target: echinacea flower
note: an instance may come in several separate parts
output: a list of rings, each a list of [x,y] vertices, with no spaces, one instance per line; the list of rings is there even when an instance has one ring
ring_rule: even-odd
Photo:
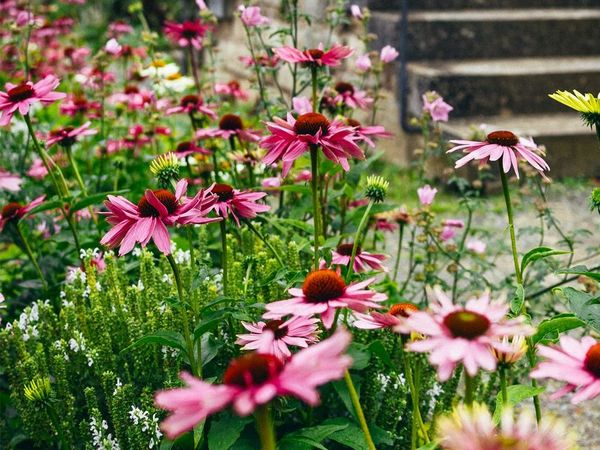
[[[195,136],[199,139],[212,138],[219,137],[227,140],[236,135],[241,141],[250,142],[256,142],[260,140],[260,136],[257,131],[246,129],[241,118],[237,115],[233,114],[225,114],[220,119],[218,128],[205,128],[197,130]]]
[[[453,304],[451,299],[436,286],[430,304],[430,312],[415,312],[406,321],[406,325],[410,330],[425,335],[425,339],[409,343],[408,348],[412,351],[429,353],[429,362],[436,367],[440,381],[446,381],[451,375],[458,363],[462,363],[469,377],[475,376],[480,368],[490,371],[495,370],[497,362],[490,349],[511,351],[500,340],[503,336],[526,335],[532,334],[531,328],[524,324],[521,317],[516,319],[505,319],[509,306],[504,300],[492,301],[488,291],[480,297],[468,300],[465,306]]]
[[[334,87],[336,94],[333,100],[336,104],[342,104],[354,109],[360,108],[361,109],[366,109],[373,103],[373,99],[368,97],[366,92],[355,88],[351,83],[343,82],[337,82]]]
[[[167,36],[175,43],[182,47],[192,47],[198,50],[202,48],[203,39],[211,27],[203,23],[199,20],[189,20],[182,23],[178,23],[170,21],[165,21],[164,31]]]
[[[577,391],[570,401],[574,404],[600,396],[600,343],[588,335],[579,341],[569,336],[561,335],[558,346],[551,346],[539,345],[537,349],[538,355],[545,358],[529,375],[533,378],[548,378],[568,383],[564,387],[553,394],[551,398],[556,399],[570,392]]]
[[[94,135],[98,132],[98,130],[89,128],[91,124],[89,121],[76,128],[69,126],[53,130],[48,135],[46,139],[46,144],[49,148],[55,144],[58,144],[63,147],[70,147],[77,141],[79,137]]]
[[[387,255],[370,253],[362,250],[359,245],[357,249],[353,266],[353,272],[358,273],[373,270],[386,272],[388,271],[387,267],[383,266],[382,262],[389,258]],[[348,266],[350,262],[354,243],[340,244],[332,253],[332,258],[331,263],[335,265]]]
[[[375,144],[372,138],[388,138],[392,136],[392,133],[386,131],[384,127],[379,125],[367,126],[363,125],[358,121],[354,119],[347,119],[347,124],[352,127],[353,127],[358,141],[362,141],[367,143],[370,147],[374,148]]]
[[[455,407],[451,414],[439,418],[437,424],[437,430],[441,448],[445,450],[577,450],[577,446],[574,434],[568,430],[564,423],[545,414],[538,424],[530,410],[523,410],[515,421],[514,410],[508,407],[503,408],[500,422],[496,425],[487,407],[483,404],[475,403],[470,406],[462,404]]]
[[[171,244],[167,226],[172,226],[176,224],[202,224],[217,221],[223,219],[206,217],[212,209],[216,199],[208,189],[199,191],[192,199],[186,197],[187,181],[181,179],[177,184],[175,194],[165,189],[154,190],[147,189],[137,205],[121,196],[109,195],[105,204],[109,211],[101,213],[107,215],[107,221],[114,227],[101,239],[100,243],[112,248],[120,245],[119,256],[129,253],[134,247],[137,242],[144,247],[152,240],[160,251],[167,255],[171,253]]]
[[[200,113],[214,120],[218,117],[214,109],[215,105],[209,104],[205,104],[201,96],[195,95],[186,95],[181,100],[179,105],[166,110],[167,115],[168,114],[186,113],[191,115],[195,113]]]
[[[260,7],[256,6],[248,6],[240,5],[238,8],[242,22],[248,27],[255,27],[259,26],[268,25],[270,22],[269,18],[261,15],[261,11]]]
[[[8,223],[16,223],[36,207],[43,203],[46,195],[41,195],[33,200],[29,203],[24,205],[20,203],[16,202],[11,202],[5,205],[0,212],[0,233]]]
[[[287,121],[280,118],[275,117],[273,122],[266,122],[267,128],[272,133],[261,141],[261,146],[266,149],[267,153],[263,160],[265,164],[270,165],[282,159],[283,164],[283,176],[286,176],[292,166],[294,161],[308,151],[311,146],[319,146],[327,158],[334,162],[340,164],[347,172],[349,169],[348,158],[353,157],[364,160],[364,154],[356,143],[357,137],[353,128],[345,125],[337,119],[331,122],[320,113],[309,112],[301,115],[296,119],[288,112]]]
[[[233,98],[233,99],[246,100],[249,98],[249,94],[241,88],[240,82],[233,80],[225,84],[223,83],[215,83],[214,87],[215,93]]]
[[[226,184],[217,183],[212,188],[212,192],[217,198],[212,207],[220,217],[227,218],[231,215],[238,226],[240,225],[239,218],[252,219],[256,217],[258,213],[266,212],[272,208],[268,205],[262,204],[256,202],[264,197],[268,194],[264,192],[258,192],[242,191],[235,189],[231,186]]]
[[[373,311],[368,314],[360,313],[353,313],[356,319],[352,325],[358,328],[371,330],[372,329],[393,328],[394,331],[398,333],[407,334],[409,331],[404,324],[407,318],[413,313],[419,310],[416,306],[410,303],[401,303],[393,305],[387,312],[381,312]]]
[[[333,325],[336,309],[347,307],[355,311],[364,312],[370,308],[380,308],[379,303],[387,299],[386,295],[372,291],[366,288],[375,281],[375,278],[347,285],[338,272],[328,269],[319,269],[308,274],[301,289],[293,288],[287,290],[294,298],[270,303],[266,305],[267,312],[262,316],[267,319],[279,319],[290,314],[305,317],[309,317],[319,313],[324,326],[328,329]]]
[[[596,97],[591,93],[583,94],[575,89],[572,93],[568,91],[562,91],[558,90],[554,93],[549,95],[549,97],[581,113],[581,116],[586,125],[591,126],[595,125],[597,128],[600,124],[600,93]]]
[[[295,346],[304,348],[317,341],[318,327],[319,319],[295,316],[287,320],[270,320],[266,322],[262,321],[253,324],[242,322],[242,326],[251,333],[247,334],[239,334],[236,343],[239,345],[243,345],[242,350],[257,350],[259,353],[275,355],[279,360],[284,360],[291,356],[288,346]]]
[[[423,107],[423,111],[427,112],[430,116],[434,122],[448,122],[449,114],[454,108],[445,102],[443,98],[438,94],[434,91],[428,92],[422,95]]]
[[[352,359],[344,353],[350,343],[351,337],[347,331],[340,329],[328,339],[304,349],[292,356],[288,361],[284,362],[270,354],[250,353],[233,360],[225,372],[222,385],[214,385],[200,380],[186,373],[182,373],[181,378],[188,386],[159,392],[155,396],[156,405],[173,413],[161,425],[162,429],[171,440],[191,429],[208,416],[217,412],[232,404],[235,412],[242,416],[250,414],[259,406],[268,403],[278,396],[293,396],[315,407],[320,401],[317,387],[330,381],[340,379],[352,363]]]
[[[424,206],[428,206],[432,204],[435,197],[437,193],[437,189],[433,187],[432,189],[430,185],[426,185],[417,189],[417,193],[419,198],[420,203]]]
[[[526,353],[528,347],[525,336],[519,335],[521,336],[504,337],[500,340],[505,348],[501,350],[492,347],[492,352],[497,361],[506,365],[514,364],[522,358]]]
[[[515,172],[515,174],[519,179],[518,160],[525,160],[543,175],[543,171],[549,171],[551,167],[536,153],[540,151],[538,147],[532,140],[517,137],[515,134],[509,131],[495,131],[488,134],[486,141],[451,140],[451,142],[458,145],[448,151],[448,153],[460,150],[467,152],[467,155],[456,161],[455,168],[459,168],[465,165],[470,161],[475,160],[485,163],[489,161],[498,161],[502,160],[502,170],[507,174],[512,168]]]
[[[303,51],[289,46],[285,46],[272,49],[275,54],[285,61],[291,63],[300,63],[307,66],[314,66],[318,67],[325,66],[330,66],[332,67],[340,65],[341,60],[349,57],[354,51],[352,48],[335,44],[328,50],[324,50],[323,45],[319,44],[318,48],[314,49],[308,49]]]
[[[66,97],[66,93],[56,92],[54,90],[60,83],[59,79],[52,75],[48,75],[43,79],[34,84],[29,81],[17,85],[10,83],[5,83],[6,92],[0,91],[0,110],[3,114],[0,118],[0,126],[4,126],[9,124],[14,114],[18,110],[21,115],[28,114],[31,106],[38,102],[47,105]]]
[[[106,52],[112,55],[117,56],[119,55],[123,48],[115,38],[112,38],[106,43],[104,48]]]
[[[0,189],[3,189],[15,192],[19,191],[24,180],[17,175],[11,173],[7,171],[0,167]]]
[[[381,49],[380,54],[380,60],[385,63],[389,63],[395,60],[399,55],[395,48],[389,45],[386,45]]]
[[[210,155],[212,154],[210,150],[204,148],[197,145],[193,142],[189,141],[179,142],[174,151],[174,154],[179,158],[184,158],[193,154]]]

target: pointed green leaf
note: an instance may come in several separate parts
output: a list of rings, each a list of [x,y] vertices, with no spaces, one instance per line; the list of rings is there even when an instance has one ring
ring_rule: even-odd
[[[507,388],[507,406],[512,407],[529,398],[541,394],[546,389],[543,387],[534,387],[530,385],[512,385]],[[496,399],[496,407],[493,416],[494,423],[499,424],[502,414],[503,405],[501,392],[499,392]]]
[[[561,333],[586,325],[583,321],[572,314],[566,314],[561,314],[549,319],[543,321],[538,325],[536,333],[532,337],[533,344],[542,343],[555,342]]]
[[[541,246],[542,247],[537,247],[531,250],[524,255],[521,262],[521,272],[524,272],[527,266],[536,261],[545,258],[552,256],[559,255],[568,254],[572,252],[566,251],[555,250],[549,247]]]
[[[163,330],[158,331],[144,336],[133,343],[120,352],[123,353],[140,346],[150,344],[157,344],[181,350],[185,352],[185,347],[184,340],[181,334],[173,331]]]

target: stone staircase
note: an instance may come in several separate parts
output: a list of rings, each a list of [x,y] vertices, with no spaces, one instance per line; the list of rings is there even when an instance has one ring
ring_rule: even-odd
[[[506,129],[534,137],[538,143],[546,145],[553,176],[600,176],[600,160],[594,131],[583,126],[577,114],[548,98],[548,94],[558,89],[600,93],[600,0],[409,0],[406,37],[407,84],[398,91],[406,90],[408,116],[420,115],[422,92],[436,89],[453,107],[452,120],[444,127],[449,136],[465,138],[469,133],[469,126],[484,123],[494,129]],[[379,47],[388,43],[401,48],[402,0],[370,0],[372,30],[380,36]]]

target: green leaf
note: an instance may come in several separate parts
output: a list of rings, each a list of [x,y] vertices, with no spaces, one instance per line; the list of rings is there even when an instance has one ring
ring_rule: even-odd
[[[394,367],[392,362],[389,354],[387,350],[381,341],[382,340],[375,340],[369,344],[368,349],[370,352],[380,358],[383,363],[389,367]]]
[[[343,430],[349,426],[349,422],[345,424],[325,424],[308,428],[301,429],[288,434],[280,440],[279,447],[287,450],[312,448],[327,449],[321,445],[322,442],[334,433]]]
[[[212,314],[210,318],[203,320],[197,325],[193,333],[194,337],[195,341],[205,333],[214,329],[219,325],[223,323],[230,314],[230,312],[226,310],[221,310],[213,314]]]
[[[513,314],[517,315],[521,313],[525,299],[525,294],[523,285],[519,283],[516,290],[513,298],[510,304],[510,309]]]
[[[365,345],[353,342],[350,346],[347,352],[350,357],[352,358],[353,362],[352,368],[355,370],[361,370],[367,367],[369,363],[371,357],[370,353]]]
[[[77,211],[85,208],[92,205],[100,203],[105,200],[108,195],[120,195],[125,193],[129,191],[127,188],[123,190],[111,191],[94,194],[83,198],[72,204],[69,209],[69,213],[72,214]]]
[[[245,418],[231,415],[227,415],[217,420],[212,422],[208,434],[208,450],[228,450],[239,438],[243,430],[248,423],[252,422],[252,419],[247,417]]]
[[[290,437],[286,436],[280,440],[277,447],[281,450],[305,450],[313,448],[317,448],[320,450],[328,450],[323,445],[316,441],[307,437],[302,436],[298,436]]]
[[[585,325],[585,323],[574,315],[569,313],[565,313],[543,321],[538,325],[536,333],[532,337],[533,344],[555,342],[560,334],[566,331],[578,328]]]
[[[157,332],[144,336],[133,343],[120,352],[123,353],[139,346],[150,344],[158,344],[181,350],[185,352],[185,347],[184,340],[181,334],[173,331],[163,330],[158,330]]]
[[[507,388],[507,406],[512,407],[529,398],[541,394],[546,389],[543,387],[534,387],[530,385],[512,385]],[[502,393],[499,392],[496,399],[496,407],[493,416],[494,423],[498,424],[501,418],[503,406],[502,397]]]
[[[418,448],[417,450],[434,450],[438,448],[438,443],[436,442],[431,442],[427,444]]]
[[[524,255],[521,262],[521,272],[525,272],[526,267],[530,264],[538,260],[552,256],[559,255],[568,254],[572,252],[566,251],[555,250],[549,247],[541,246],[542,247],[537,247],[531,250]]]
[[[63,201],[59,200],[54,200],[52,201],[48,201],[41,204],[33,208],[27,213],[22,217],[24,218],[42,212],[50,210],[57,209],[64,205]]]
[[[564,296],[568,299],[570,310],[580,319],[598,332],[600,332],[600,297],[595,297],[588,293],[580,291],[570,287],[568,287],[561,290]]]
[[[563,274],[567,274],[582,275],[591,278],[596,281],[600,282],[600,272],[596,271],[597,272],[591,272],[586,266],[582,265],[578,265],[571,268],[560,270],[556,273]]]

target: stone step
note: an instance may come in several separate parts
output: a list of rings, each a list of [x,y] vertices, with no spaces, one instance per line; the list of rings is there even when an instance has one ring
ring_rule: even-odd
[[[577,113],[563,112],[552,114],[522,115],[485,117],[477,116],[460,119],[454,119],[442,126],[447,137],[453,139],[469,139],[473,131],[472,127],[485,123],[484,129],[486,133],[497,130],[509,130],[521,136],[533,137],[535,142],[546,147],[547,152],[546,159],[551,168],[549,176],[556,178],[571,176],[581,177],[585,176],[596,177],[600,176],[600,158],[593,158],[589,156],[598,153],[598,142],[594,131],[584,125]]]
[[[537,8],[568,7],[595,7],[600,6],[600,0],[408,0],[409,4],[409,10],[441,10],[464,9],[490,9]],[[368,0],[368,7],[373,11],[379,10],[384,11],[400,11],[402,6],[402,0]]]
[[[600,53],[598,46],[598,38],[600,34],[600,8],[543,8],[545,9],[466,10],[414,11],[409,14],[407,42],[407,55],[410,60],[453,59],[504,57],[557,56],[564,55],[592,55]],[[384,45],[383,36],[388,40],[393,36],[392,46],[400,46],[401,23],[400,14],[392,12],[374,12],[371,21],[372,30],[383,38],[378,44]],[[381,30],[393,32],[388,34]]]
[[[412,62],[408,64],[408,114],[420,114],[422,93],[429,90],[437,90],[454,108],[453,117],[463,117],[479,115],[486,116],[517,114],[551,113],[564,111],[564,106],[548,98],[548,94],[558,89],[563,90],[577,89],[584,92],[597,92],[600,81],[600,56],[592,57],[566,57],[522,58],[451,61]]]

